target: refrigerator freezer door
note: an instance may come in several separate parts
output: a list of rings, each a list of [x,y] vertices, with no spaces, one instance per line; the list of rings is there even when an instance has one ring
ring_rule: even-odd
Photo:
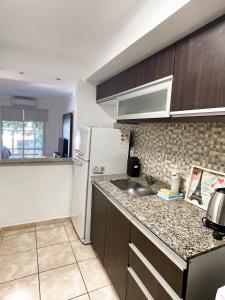
[[[129,132],[125,133],[118,129],[104,128],[93,128],[92,131],[91,145],[90,164],[90,175],[97,175],[120,174],[125,174],[127,171],[127,164],[129,145]]]
[[[74,186],[73,191],[72,212],[72,221],[74,226],[81,241],[84,241],[85,235],[86,214],[87,198],[88,182],[89,166],[89,162],[84,161],[79,159],[74,159]]]
[[[76,130],[75,139],[75,155],[86,161],[89,161],[90,155],[90,149],[91,131],[91,127],[81,127]]]

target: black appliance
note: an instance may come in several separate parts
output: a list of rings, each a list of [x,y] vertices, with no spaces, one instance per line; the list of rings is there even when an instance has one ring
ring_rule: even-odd
[[[139,157],[130,157],[128,158],[127,169],[127,174],[131,177],[138,177],[140,174],[140,162],[138,158]]]
[[[62,137],[67,140],[67,155],[65,156],[72,157],[72,146],[73,128],[73,113],[68,113],[63,115],[62,133]]]
[[[68,140],[64,138],[59,138],[58,145],[58,152],[54,152],[53,155],[53,157],[57,158],[64,157],[68,157]]]

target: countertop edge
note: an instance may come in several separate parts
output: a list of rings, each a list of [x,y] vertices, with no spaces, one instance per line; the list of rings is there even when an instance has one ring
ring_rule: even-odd
[[[3,166],[10,166],[27,165],[45,165],[58,164],[73,165],[73,159],[71,158],[54,158],[48,157],[50,158],[40,158],[26,159],[4,160],[0,160],[0,167]]]

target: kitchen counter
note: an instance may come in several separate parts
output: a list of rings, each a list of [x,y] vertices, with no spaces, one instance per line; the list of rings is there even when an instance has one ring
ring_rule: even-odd
[[[72,158],[64,157],[60,158],[46,157],[42,157],[38,158],[31,158],[19,159],[21,158],[15,159],[4,159],[0,160],[0,166],[2,165],[6,166],[7,165],[11,166],[12,165],[18,165],[29,164],[45,164],[60,163],[69,164],[73,164],[73,162]]]
[[[195,206],[183,200],[175,201],[165,201],[156,196],[137,197],[133,197],[124,192],[112,184],[110,180],[129,178],[127,175],[110,175],[108,176],[96,176],[92,177],[92,182],[98,185],[109,198],[120,203],[125,209],[160,239],[184,260],[187,261],[192,258],[219,247],[225,246],[225,239],[221,241],[215,240],[212,236],[212,230],[204,227],[201,220],[205,216],[206,212]],[[151,187],[156,191],[163,187],[163,183],[157,182]],[[143,182],[143,178],[134,178],[134,180],[141,181]]]

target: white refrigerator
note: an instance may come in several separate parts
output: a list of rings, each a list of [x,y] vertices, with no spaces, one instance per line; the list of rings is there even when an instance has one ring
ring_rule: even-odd
[[[86,127],[81,127],[76,130],[75,143],[74,166],[73,192],[72,207],[72,221],[81,241],[85,244],[90,243],[91,219],[92,190],[91,181],[91,176],[99,175],[120,174],[126,173],[127,169],[127,163],[129,147],[129,132],[125,132],[118,129]]]

